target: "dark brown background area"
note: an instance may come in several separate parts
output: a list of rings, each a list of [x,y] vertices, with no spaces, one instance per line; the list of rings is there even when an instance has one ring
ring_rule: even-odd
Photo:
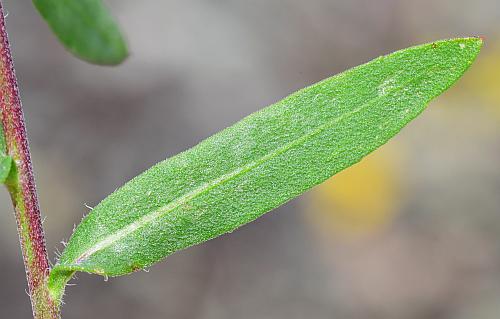
[[[196,144],[200,140],[297,89],[396,49],[443,38],[482,35],[487,43],[478,61],[457,86],[432,103],[429,109],[386,146],[360,164],[296,200],[233,233],[176,254],[145,272],[105,281],[100,277],[80,274],[66,293],[63,318],[276,319],[332,318],[373,319],[497,319],[500,315],[500,42],[500,2],[496,0],[423,0],[419,1],[373,0],[336,1],[318,0],[189,1],[119,0],[106,1],[128,36],[132,56],[118,68],[91,66],[72,57],[60,46],[29,1],[5,0],[8,27],[23,99],[51,261],[84,213],[124,182],[159,161]],[[30,308],[11,205],[4,189],[0,193],[0,318],[30,318]]]

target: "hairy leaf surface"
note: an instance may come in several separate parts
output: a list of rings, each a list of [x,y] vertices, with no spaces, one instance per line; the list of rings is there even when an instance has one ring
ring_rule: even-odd
[[[422,111],[430,100],[444,91],[458,79],[474,60],[481,47],[481,39],[466,38],[442,41],[410,48],[385,56],[327,79],[297,92],[279,102],[249,116],[188,150],[160,163],[133,179],[104,200],[89,213],[77,228],[51,274],[50,285],[52,293],[60,297],[66,282],[76,270],[108,276],[123,275],[149,266],[177,251],[232,231],[281,205],[353,164],[386,142]]]
[[[128,53],[127,47],[122,35],[118,27],[101,0],[32,0],[35,6],[57,36],[67,49],[80,58],[91,63],[113,65],[121,63],[127,57]]]

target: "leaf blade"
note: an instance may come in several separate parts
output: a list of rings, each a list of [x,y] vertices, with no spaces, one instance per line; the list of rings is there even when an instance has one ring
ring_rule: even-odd
[[[355,163],[387,141],[422,111],[430,100],[445,90],[462,75],[478,54],[482,43],[480,39],[468,38],[443,41],[411,48],[382,57],[301,90],[279,102],[251,115],[186,151],[158,164],[129,182],[98,205],[82,222],[75,232],[51,275],[53,290],[59,294],[74,270],[112,276],[121,275],[149,266],[176,251],[232,231],[291,199]]]
[[[127,45],[119,28],[104,5],[101,0],[32,0],[35,6],[45,20],[61,42],[68,50],[78,57],[91,63],[105,65],[115,65],[124,61],[128,55]]]

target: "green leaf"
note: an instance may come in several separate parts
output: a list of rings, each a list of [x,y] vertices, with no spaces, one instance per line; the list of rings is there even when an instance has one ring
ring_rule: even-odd
[[[12,165],[12,158],[8,156],[0,156],[0,184],[4,184],[6,181],[11,171]]]
[[[60,297],[66,283],[75,270],[107,276],[119,276],[150,266],[174,252],[232,231],[272,210],[362,159],[366,155],[385,143],[421,112],[430,100],[444,91],[464,73],[479,52],[482,42],[477,37],[442,41],[414,47],[381,57],[299,91],[279,102],[251,115],[190,149],[158,164],[127,183],[95,207],[76,229],[50,276],[50,288],[55,297]]]
[[[7,151],[5,137],[3,127],[3,125],[0,119],[0,156],[5,156],[5,155]]]
[[[3,128],[1,121],[0,122],[0,184],[4,184],[7,179],[11,170],[12,165],[12,161],[11,157],[6,154],[7,152],[4,133]]]
[[[128,53],[127,46],[118,26],[110,15],[107,9],[100,0],[32,0],[35,6],[57,36],[67,49],[80,58],[89,62],[97,64],[110,65],[115,65],[120,63],[127,57]]]

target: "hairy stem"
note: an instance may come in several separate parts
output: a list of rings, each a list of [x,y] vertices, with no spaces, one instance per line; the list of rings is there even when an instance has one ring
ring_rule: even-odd
[[[6,30],[3,6],[0,0],[0,103],[1,119],[4,129],[7,153],[13,160],[13,167],[6,184],[13,202],[22,252],[23,256],[34,318],[39,319],[49,319],[60,318],[58,302],[51,299],[48,288],[47,281],[50,269],[47,255],[43,230],[33,174],[22,108]]]

